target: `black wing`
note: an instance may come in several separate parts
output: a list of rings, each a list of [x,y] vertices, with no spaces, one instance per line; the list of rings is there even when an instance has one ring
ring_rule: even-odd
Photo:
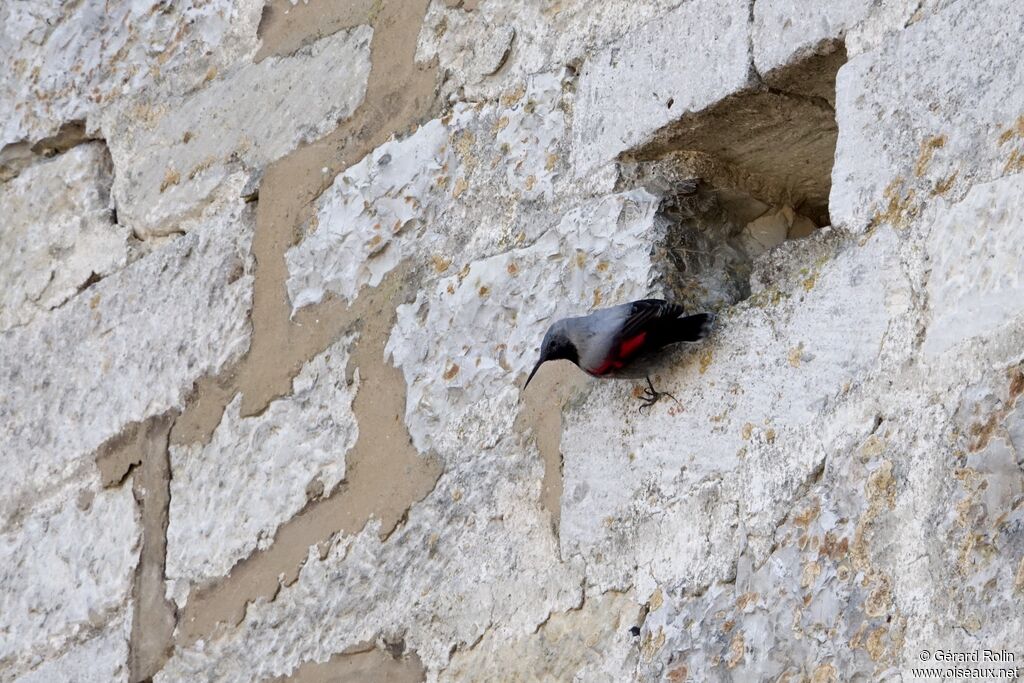
[[[703,313],[687,316],[683,306],[658,299],[647,299],[633,302],[616,341],[617,347],[623,355],[629,355],[644,348],[655,349],[666,345],[684,341],[691,342],[704,338],[710,331],[714,318],[713,314]]]
[[[626,340],[631,339],[644,332],[657,332],[678,319],[686,312],[681,306],[659,299],[646,299],[633,302],[619,334],[621,339]]]

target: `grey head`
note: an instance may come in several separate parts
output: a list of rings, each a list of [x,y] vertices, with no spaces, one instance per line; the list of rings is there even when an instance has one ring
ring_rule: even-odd
[[[552,324],[545,335],[541,347],[540,357],[530,374],[524,386],[526,388],[542,364],[547,361],[565,359],[577,364],[579,360],[578,350],[568,334],[568,321],[563,319]]]

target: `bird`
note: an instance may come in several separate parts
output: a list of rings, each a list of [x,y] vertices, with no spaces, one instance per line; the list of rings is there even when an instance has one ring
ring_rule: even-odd
[[[664,396],[675,397],[666,392],[656,391],[649,375],[667,360],[669,347],[681,342],[697,342],[709,335],[716,316],[708,312],[688,315],[682,306],[662,299],[643,299],[615,306],[595,310],[587,315],[561,319],[551,324],[542,341],[539,359],[524,384],[524,391],[544,362],[566,358],[594,378],[631,379],[646,378],[647,388],[641,398],[640,411],[653,405]]]

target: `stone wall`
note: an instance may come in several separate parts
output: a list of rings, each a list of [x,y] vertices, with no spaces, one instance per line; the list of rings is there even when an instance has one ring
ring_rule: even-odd
[[[0,450],[0,681],[639,680],[912,680],[923,651],[1007,651],[1024,667],[1024,128],[1024,14],[1015,0],[644,0],[268,0],[13,2],[0,4]],[[716,332],[655,379],[676,397],[639,414],[636,383],[592,381],[566,362],[545,365],[526,393],[521,388],[548,323],[560,317],[652,295],[719,312]]]

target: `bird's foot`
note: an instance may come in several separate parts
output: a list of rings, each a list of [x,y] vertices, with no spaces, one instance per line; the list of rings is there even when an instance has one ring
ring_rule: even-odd
[[[642,395],[638,397],[643,404],[638,408],[638,412],[642,412],[644,408],[649,408],[659,401],[663,396],[667,396],[681,406],[680,402],[671,394],[667,392],[660,392],[655,389],[649,377],[646,377],[648,388],[645,389]]]

